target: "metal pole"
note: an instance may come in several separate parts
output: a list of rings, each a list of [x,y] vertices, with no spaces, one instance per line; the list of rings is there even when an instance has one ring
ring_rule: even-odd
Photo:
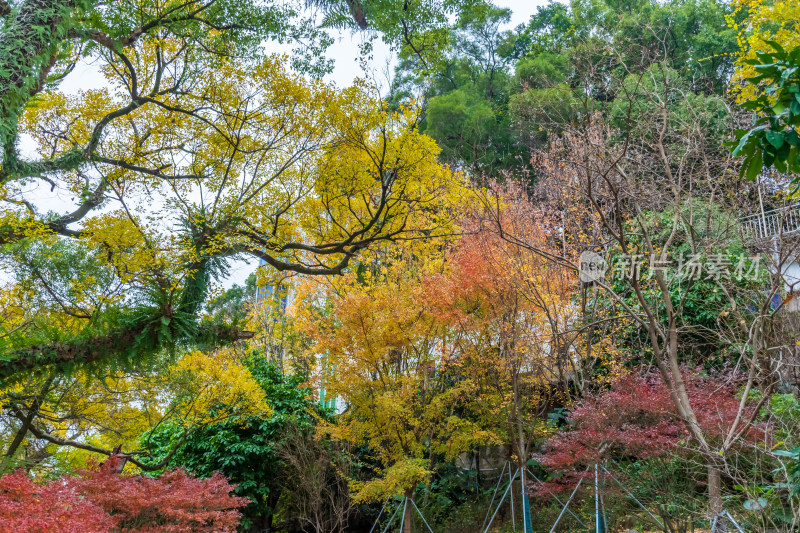
[[[600,520],[601,522],[600,513],[599,495],[599,491],[598,478],[599,480],[598,471],[598,466],[596,463],[594,468],[595,472],[595,483],[594,487],[595,493],[595,503],[596,521],[595,533],[602,533],[601,529]]]
[[[580,478],[575,488],[568,499],[564,507],[557,518],[550,531],[552,533],[555,529],[560,520],[563,516],[569,504],[573,498],[581,484],[584,478]]]
[[[573,512],[567,508],[567,512],[569,512],[583,527],[588,529],[588,526]],[[551,496],[563,507],[564,503],[550,490],[548,490]],[[529,470],[526,469],[533,479],[542,484],[542,481]]]
[[[502,482],[506,467],[510,467],[507,461],[504,465],[500,475],[495,489],[488,509],[486,515],[482,524],[481,529],[482,531],[486,523],[489,518],[489,514],[491,513],[491,509],[501,482]]]
[[[378,516],[377,516],[375,521],[369,533],[372,533],[376,526],[379,520],[382,515],[385,508],[390,498],[387,498],[384,503],[380,511]]]
[[[513,486],[513,481],[511,475],[510,460],[509,463],[509,488],[511,491],[511,495],[510,500],[512,520],[512,525],[513,531],[516,531],[515,515],[514,506]],[[515,479],[517,472],[515,472],[514,477]]]
[[[603,524],[603,533],[608,533],[608,524],[606,511],[602,496],[601,494],[601,505]]]
[[[510,483],[499,502],[497,507],[489,523],[483,533],[487,533],[489,528],[497,514],[498,513],[503,501],[511,488],[513,481],[516,477],[517,471],[512,479],[512,483]]]
[[[434,533],[432,529],[427,522],[424,516],[416,505],[413,499],[411,502],[413,506],[417,511],[417,512],[430,532],[430,533]]]
[[[523,520],[523,529],[524,533],[532,533],[532,525],[530,515],[530,505],[528,497],[525,491],[525,472],[526,468],[520,466],[521,476],[521,492]]]
[[[609,472],[605,466],[603,466],[603,469],[638,505],[647,512],[650,516],[662,529],[666,530],[664,524],[647,509],[630,491]]]
[[[385,527],[382,532],[382,533],[386,533],[386,532],[391,524],[400,508],[399,504],[395,511],[391,516]]]
[[[741,527],[738,523],[733,517],[727,510],[725,510],[720,514],[725,514],[728,518],[733,524],[740,533],[744,533],[743,529]]]

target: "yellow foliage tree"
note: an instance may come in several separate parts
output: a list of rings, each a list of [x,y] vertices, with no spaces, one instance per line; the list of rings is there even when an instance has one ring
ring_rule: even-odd
[[[263,390],[250,373],[239,352],[228,347],[212,354],[196,351],[188,353],[164,369],[150,372],[112,372],[101,375],[80,371],[69,377],[53,372],[44,377],[32,377],[0,391],[0,437],[4,452],[3,470],[20,465],[32,466],[50,458],[50,465],[57,468],[84,467],[89,456],[108,456],[114,447],[121,446],[135,466],[148,470],[157,470],[161,465],[146,464],[139,459],[146,450],[141,449],[139,440],[142,435],[166,422],[182,428],[184,438],[200,427],[236,417],[260,416],[269,417],[271,410]]]
[[[205,334],[219,342],[239,338],[240,330],[199,329],[195,319],[214,276],[224,272],[226,259],[252,256],[262,260],[275,270],[324,275],[342,272],[360,252],[378,241],[435,236],[447,230],[449,214],[440,208],[456,194],[461,182],[437,161],[438,146],[416,128],[419,111],[411,105],[390,112],[374,89],[363,82],[343,90],[290,71],[287,57],[271,56],[254,61],[218,57],[214,65],[194,65],[187,47],[174,38],[140,40],[128,49],[112,51],[101,66],[109,87],[69,96],[56,91],[39,95],[26,111],[19,130],[35,140],[40,157],[53,160],[77,150],[90,155],[91,163],[46,176],[46,182],[74,199],[71,213],[43,217],[37,189],[20,179],[2,183],[0,241],[20,249],[46,245],[57,253],[62,240],[70,240],[108,279],[87,279],[79,289],[84,301],[63,305],[68,299],[33,269],[16,282],[45,295],[52,305],[39,312],[69,314],[70,327],[61,329],[60,343],[35,317],[14,335],[4,337],[0,377],[46,365],[86,363],[131,347],[154,350]],[[17,300],[0,301],[3,316],[14,316]],[[0,323],[5,334],[21,325],[18,319]],[[9,267],[15,271],[23,252],[8,256]],[[117,287],[116,299],[104,294],[109,283]],[[175,89],[190,82],[191,91]]]
[[[354,271],[331,280],[313,282],[304,288],[303,306],[298,313],[299,328],[311,339],[310,350],[325,361],[324,387],[348,406],[335,423],[323,428],[336,439],[366,445],[379,456],[380,468],[377,478],[352,483],[356,501],[371,501],[394,495],[413,497],[416,485],[429,481],[436,456],[453,459],[476,444],[494,441],[493,435],[469,420],[457,415],[457,409],[469,403],[474,390],[474,382],[466,375],[454,380],[448,369],[455,356],[455,334],[439,316],[434,300],[433,275],[444,268],[441,249],[438,254],[427,254],[418,247],[406,247],[378,254]],[[405,522],[410,525],[411,508],[409,504]]]
[[[758,93],[758,87],[747,82],[747,80],[756,76],[755,66],[745,61],[755,59],[758,52],[772,52],[773,48],[766,42],[771,41],[777,43],[789,52],[800,46],[800,3],[794,0],[734,0],[735,9],[727,18],[729,25],[738,31],[739,52],[735,64],[735,70],[731,80],[731,88],[739,103],[755,99]],[[744,13],[744,19],[740,24],[735,21]]]
[[[442,314],[447,317],[450,328],[458,332],[453,374],[470,376],[476,385],[470,414],[483,428],[496,434],[507,449],[514,473],[518,472],[522,493],[528,477],[526,468],[535,444],[552,431],[545,415],[555,406],[569,403],[570,391],[582,388],[584,363],[581,351],[582,335],[577,325],[581,315],[577,299],[579,284],[573,269],[553,259],[562,253],[569,257],[574,252],[561,238],[562,225],[547,209],[533,205],[519,186],[493,187],[482,195],[484,208],[465,221],[465,232],[449,259],[451,272],[437,284]],[[514,238],[542,252],[534,253],[509,241]],[[522,503],[526,522],[530,519],[528,497],[524,494]]]

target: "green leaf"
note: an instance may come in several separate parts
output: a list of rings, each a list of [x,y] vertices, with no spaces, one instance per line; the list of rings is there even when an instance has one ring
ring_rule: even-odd
[[[760,497],[753,500],[753,499],[745,501],[743,505],[745,509],[752,512],[757,511],[763,510],[767,506],[768,502],[765,498]]]
[[[773,162],[773,164],[778,171],[784,174],[787,170],[787,164],[786,160],[780,157],[777,157]]]
[[[767,130],[765,136],[766,134],[766,140],[773,146],[777,149],[780,149],[784,144],[784,140],[783,136],[781,132],[776,132],[771,130]]]
[[[763,169],[763,156],[761,150],[756,150],[752,157],[747,159],[745,164],[746,170],[743,168],[746,178],[751,181],[755,179],[759,175]]]
[[[772,451],[773,455],[791,458],[795,459],[800,458],[800,449],[793,450],[778,450]]]
[[[763,151],[763,161],[762,168],[767,168],[771,167],[776,157],[776,153],[771,146],[767,146]]]
[[[784,49],[778,42],[770,40],[765,40],[764,42],[769,45],[777,51],[783,56],[787,55]]]
[[[742,155],[748,156],[752,153],[753,147],[753,143],[750,141],[755,141],[754,135],[756,135],[757,131],[764,129],[762,126],[745,132],[743,134],[740,138],[738,144],[731,154],[735,156]],[[740,131],[744,131],[743,129],[736,132],[738,136]]]

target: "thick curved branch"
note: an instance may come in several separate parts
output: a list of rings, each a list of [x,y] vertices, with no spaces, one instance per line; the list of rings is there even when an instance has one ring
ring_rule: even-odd
[[[26,413],[22,413],[18,408],[13,408],[15,417],[21,422],[21,426],[6,452],[3,462],[4,468],[7,463],[14,455],[32,426],[35,418],[39,413],[42,399],[50,390],[56,376],[51,373],[42,387],[40,392],[33,397],[31,404]]]
[[[109,450],[85,443],[69,439],[58,437],[31,425],[28,431],[38,439],[47,441],[60,446],[67,446],[108,456],[114,455],[114,450]],[[139,468],[144,471],[156,471],[164,468],[192,432],[187,430],[178,441],[173,446],[169,453],[160,461],[154,464],[149,464],[141,462],[131,455],[127,455],[127,460]]]

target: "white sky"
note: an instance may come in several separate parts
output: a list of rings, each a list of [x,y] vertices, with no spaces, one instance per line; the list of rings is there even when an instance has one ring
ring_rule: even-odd
[[[386,83],[387,65],[392,65],[394,58],[389,48],[378,39],[374,40],[373,58],[368,65],[369,72],[365,73],[360,66],[359,45],[365,37],[362,32],[335,32],[335,41],[326,54],[334,60],[334,71],[325,78],[341,87],[350,85],[355,78],[368,76],[379,83]],[[81,90],[96,88],[105,84],[104,79],[92,64],[79,63],[74,70],[59,86],[62,91],[73,94]],[[510,8],[512,12],[511,23],[500,29],[507,30],[528,22],[530,18],[536,11],[538,6],[547,4],[547,0],[496,0],[496,5]],[[60,211],[59,205],[71,206],[71,198],[62,198],[63,193],[58,191],[40,190],[36,204]],[[238,261],[232,264],[230,277],[224,285],[229,286],[235,283],[242,284],[249,274],[254,271],[257,261],[252,260],[248,263],[244,261]],[[33,149],[32,143],[22,141],[21,148],[23,153]]]

